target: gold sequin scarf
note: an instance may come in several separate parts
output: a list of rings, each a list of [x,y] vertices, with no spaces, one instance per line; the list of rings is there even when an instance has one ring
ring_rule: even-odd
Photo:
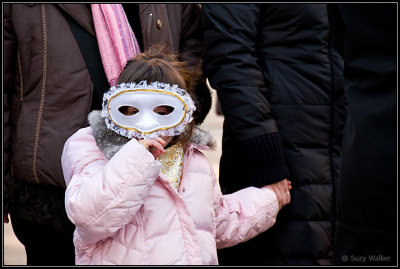
[[[178,190],[180,184],[182,171],[183,161],[183,148],[181,143],[178,143],[172,146],[171,146],[166,149],[164,154],[160,155],[157,160],[162,164],[161,172],[167,177],[171,185]]]

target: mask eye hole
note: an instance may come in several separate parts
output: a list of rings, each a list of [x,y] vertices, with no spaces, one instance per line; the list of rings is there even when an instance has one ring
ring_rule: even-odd
[[[135,107],[131,106],[122,106],[117,109],[123,114],[127,116],[130,116],[135,114],[140,111]]]
[[[161,115],[167,115],[173,112],[174,108],[170,106],[166,105],[161,105],[163,106],[159,106],[153,109],[155,110],[153,110],[156,114]]]

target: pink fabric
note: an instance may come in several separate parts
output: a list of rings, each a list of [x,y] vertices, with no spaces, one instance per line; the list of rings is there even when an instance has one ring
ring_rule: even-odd
[[[111,86],[115,86],[119,76],[128,61],[136,56],[140,51],[138,43],[121,4],[91,4],[95,29],[101,56],[107,78]]]
[[[275,193],[267,188],[249,187],[229,195],[222,194],[211,164],[199,150],[197,146],[193,144],[186,150],[183,162],[183,177],[178,191],[168,183],[168,179],[160,172],[161,164],[142,146],[134,138],[125,145],[108,161],[97,146],[91,126],[78,131],[65,144],[61,160],[67,188],[65,198],[68,217],[76,226],[74,237],[77,265],[217,265],[217,249],[231,246],[250,239],[266,230],[274,224],[278,210],[278,203]]]

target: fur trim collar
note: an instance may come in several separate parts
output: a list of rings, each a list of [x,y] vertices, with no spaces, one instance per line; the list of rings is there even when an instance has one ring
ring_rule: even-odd
[[[108,159],[111,159],[120,148],[127,143],[130,139],[120,135],[108,129],[105,122],[103,117],[101,117],[101,110],[94,110],[88,114],[88,119],[89,123],[93,130],[93,134],[99,148]],[[216,142],[214,138],[209,132],[195,126],[192,135],[191,139],[191,143],[195,144],[203,149],[209,149],[216,150]]]

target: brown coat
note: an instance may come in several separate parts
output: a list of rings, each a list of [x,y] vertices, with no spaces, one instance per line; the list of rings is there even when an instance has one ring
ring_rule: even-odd
[[[65,188],[60,159],[65,140],[80,128],[87,126],[87,118],[91,105],[94,86],[78,45],[65,18],[65,11],[69,14],[93,36],[95,32],[89,4],[5,4],[4,9],[4,131],[4,180],[5,192],[12,191],[7,186],[13,185],[12,180],[37,183],[43,185],[50,185]],[[200,16],[199,6],[191,4],[139,4],[139,11],[142,28],[144,48],[156,43],[162,43],[182,54],[182,58],[193,65],[201,63],[202,50]]]

